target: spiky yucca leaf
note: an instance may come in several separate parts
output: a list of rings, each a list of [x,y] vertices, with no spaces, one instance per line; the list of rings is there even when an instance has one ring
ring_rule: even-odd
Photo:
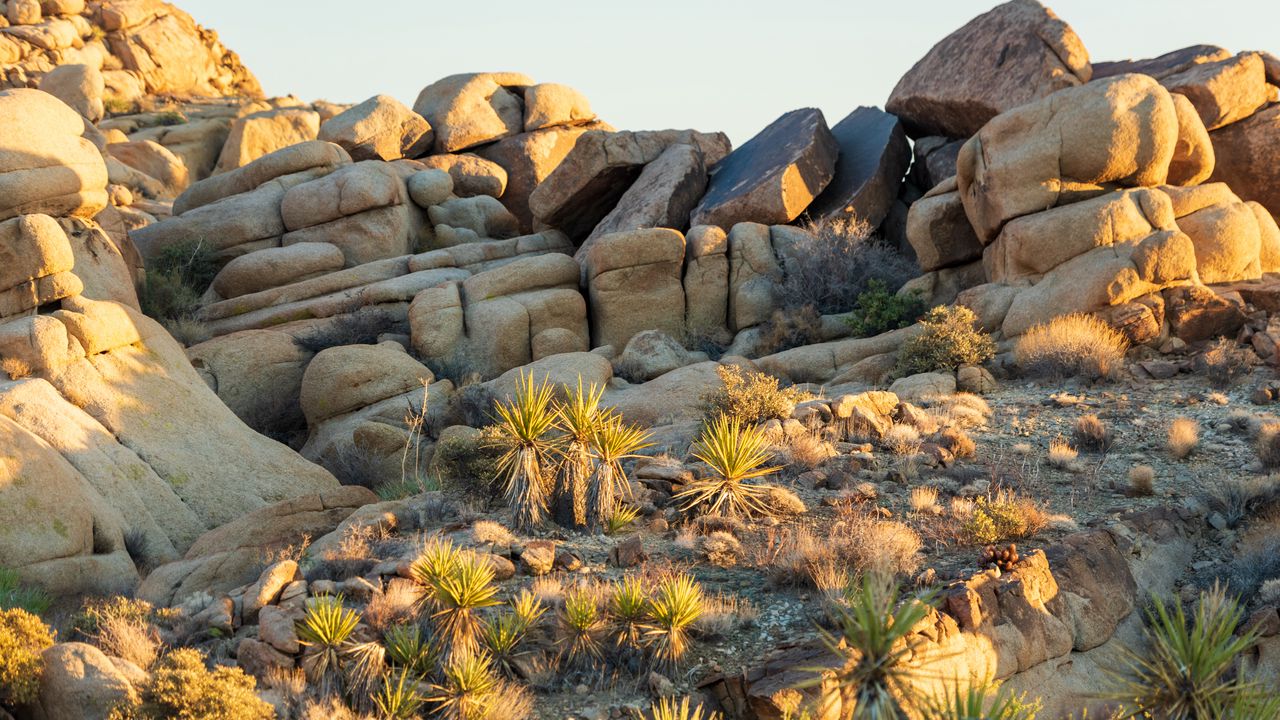
[[[957,686],[950,692],[926,702],[922,712],[923,720],[1034,720],[1042,707],[1038,701],[1027,702],[1024,697],[1001,691],[993,684],[972,685],[963,690]]]
[[[418,602],[428,610],[434,610],[437,605],[436,591],[442,579],[453,572],[460,560],[461,550],[455,546],[453,542],[447,538],[433,537],[425,543],[418,555],[411,564],[409,570],[410,578],[419,585],[423,592]]]
[[[423,678],[434,670],[441,660],[442,650],[416,623],[392,626],[384,634],[384,643],[388,658],[394,664]]]
[[[738,420],[721,415],[704,428],[693,448],[693,456],[709,466],[713,473],[710,477],[700,478],[687,485],[673,497],[683,503],[682,510],[687,511],[702,507],[707,513],[733,517],[768,514],[768,488],[745,482],[777,472],[778,467],[764,467],[770,457],[768,442],[761,427],[745,426]]]
[[[343,596],[320,595],[311,599],[307,604],[303,618],[294,625],[300,642],[306,648],[302,661],[302,667],[311,681],[328,684],[337,680],[344,655],[351,645],[351,637],[360,619],[359,613],[343,607]]]
[[[600,657],[601,653],[598,636],[603,623],[596,595],[591,588],[581,586],[568,591],[565,595],[559,618],[561,635],[559,640],[566,658],[571,662],[582,662]]]
[[[444,720],[482,720],[501,700],[495,692],[499,685],[497,676],[493,673],[491,657],[483,653],[454,655],[442,669],[442,682],[433,685],[427,701],[433,705],[438,717]]]
[[[384,677],[378,692],[372,696],[372,700],[379,713],[379,717],[388,720],[409,720],[420,717],[420,712],[426,700],[419,694],[417,687],[420,676],[403,667],[398,673],[392,673]]]
[[[556,415],[551,405],[554,390],[546,379],[539,385],[535,385],[532,375],[521,372],[514,393],[508,402],[497,404],[497,412],[505,446],[505,450],[498,463],[499,470],[505,477],[505,496],[513,512],[513,523],[518,529],[529,530],[541,523],[546,514],[549,490],[546,473],[555,444],[545,436],[555,425]]]
[[[645,621],[649,607],[649,596],[643,582],[638,576],[633,575],[625,578],[613,585],[607,609],[610,625],[610,632],[617,647],[621,649],[638,649],[642,646],[645,627]]]
[[[512,599],[510,603],[513,614],[519,618],[526,631],[537,623],[544,616],[546,609],[540,598],[529,589],[525,587],[516,597]]]
[[[656,659],[662,665],[673,666],[681,660],[688,648],[688,631],[703,613],[704,601],[700,585],[690,575],[683,574],[661,580],[649,603],[646,635],[646,641]]]
[[[556,487],[553,497],[557,521],[563,525],[582,528],[587,522],[587,483],[592,473],[595,461],[591,446],[592,439],[599,425],[609,417],[610,412],[599,407],[605,388],[592,384],[585,387],[580,375],[576,388],[566,386],[566,400],[555,404],[556,428],[564,434],[564,446],[556,470]]]
[[[674,697],[662,698],[655,702],[649,711],[648,720],[720,720],[720,713],[705,711],[701,703],[691,706],[691,698],[687,696],[678,702]]]
[[[855,708],[854,718],[870,720],[906,720],[908,707],[915,709],[921,702],[911,691],[911,681],[918,671],[907,664],[915,649],[905,640],[910,632],[928,613],[933,598],[928,595],[901,601],[897,585],[891,578],[868,574],[851,583],[843,603],[835,603],[829,609],[837,626],[836,633],[819,630],[823,641],[833,653],[847,658],[845,664],[837,671],[835,692],[839,693],[842,707]],[[820,675],[806,684],[811,685],[821,682]],[[814,668],[815,676],[830,668]]]
[[[615,511],[621,499],[630,497],[630,485],[622,466],[622,461],[636,456],[639,451],[651,446],[650,433],[636,426],[625,423],[620,416],[612,415],[598,425],[592,439],[592,445],[598,461],[590,479],[587,500],[589,521],[593,527],[607,526],[609,518]]]
[[[615,508],[614,511],[608,514],[604,524],[604,531],[606,535],[614,536],[620,533],[631,525],[640,515],[640,510],[632,506],[618,504]]]
[[[477,634],[480,628],[479,610],[499,604],[496,598],[498,588],[493,584],[494,574],[493,566],[487,559],[469,550],[459,552],[458,558],[452,569],[436,582],[433,592],[437,609],[431,616],[437,631],[447,644],[450,654],[473,653],[478,649]]]
[[[1147,614],[1149,647],[1141,653],[1126,650],[1123,670],[1111,673],[1117,688],[1109,697],[1120,702],[1126,717],[1157,717],[1175,720],[1198,720],[1202,718],[1249,717],[1275,717],[1276,698],[1258,685],[1233,675],[1236,659],[1259,639],[1257,628],[1234,635],[1243,617],[1243,610],[1235,599],[1228,597],[1220,586],[1201,595],[1193,617],[1189,619],[1180,603],[1168,604],[1157,596]]]

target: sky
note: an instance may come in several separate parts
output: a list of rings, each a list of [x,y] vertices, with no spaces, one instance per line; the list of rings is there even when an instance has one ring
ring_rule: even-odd
[[[530,75],[535,81],[566,83],[587,95],[597,115],[620,129],[688,128],[725,131],[737,146],[787,110],[818,106],[832,126],[859,105],[883,105],[898,78],[943,37],[995,3],[944,0],[643,0],[471,0],[467,2],[426,0],[174,0],[202,24],[218,31],[225,45],[238,52],[270,96],[292,94],[309,101],[357,102],[379,93],[391,94],[411,106],[421,88],[443,76],[464,72],[510,70]],[[1233,51],[1262,49],[1280,53],[1280,3],[1275,0],[1162,0],[1063,0],[1047,3],[1080,34],[1094,61],[1149,57],[1192,44],[1218,44]]]

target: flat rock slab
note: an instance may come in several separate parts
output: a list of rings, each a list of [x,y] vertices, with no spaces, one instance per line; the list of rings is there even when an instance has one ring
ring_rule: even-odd
[[[1097,62],[1092,64],[1093,73],[1092,80],[1124,74],[1135,73],[1149,75],[1158,79],[1186,70],[1197,64],[1222,60],[1231,57],[1231,53],[1224,48],[1214,45],[1195,45],[1166,53],[1157,57],[1137,60],[1129,59],[1119,61]]]
[[[701,151],[695,145],[677,144],[669,147],[655,160],[646,166],[637,180],[624,194],[616,206],[596,227],[574,256],[580,259],[584,258],[586,250],[596,238],[616,232],[656,227],[669,228],[683,231],[688,228],[690,214],[706,190],[708,179],[707,168]]]
[[[692,225],[716,225],[726,229],[737,223],[786,224],[798,217],[827,186],[833,177],[839,147],[819,109],[803,108],[786,113],[724,159],[712,177],[707,193],[691,217]]]
[[[1210,133],[1216,161],[1210,182],[1225,182],[1241,199],[1260,202],[1274,216],[1280,216],[1280,105],[1273,105],[1241,121]]]
[[[859,107],[830,129],[839,146],[839,155],[831,182],[809,209],[810,215],[817,217],[837,216],[855,218],[877,228],[881,224],[898,195],[900,184],[910,164],[911,152],[905,133],[898,118],[875,107]]]
[[[1071,27],[1035,0],[1011,0],[979,16],[939,42],[903,76],[891,94],[885,109],[901,118],[910,136],[942,135],[959,139],[973,134],[997,114],[1068,87],[1088,82],[1092,74],[1086,48]]]

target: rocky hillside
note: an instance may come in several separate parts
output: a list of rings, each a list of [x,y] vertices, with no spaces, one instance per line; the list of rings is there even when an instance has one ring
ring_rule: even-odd
[[[1170,712],[1135,656],[1178,662],[1168,625],[1220,620],[1226,661],[1199,679],[1236,703],[1210,717],[1280,717],[1272,688],[1280,677],[1279,465],[1280,335],[1280,61],[1268,53],[1196,45],[1150,59],[1095,62],[1068,23],[1034,0],[1004,2],[940,40],[898,83],[883,107],[858,107],[834,124],[812,107],[788,111],[739,147],[708,129],[615,129],[573,87],[512,72],[472,72],[427,82],[411,108],[384,94],[350,106],[262,96],[254,78],[214,35],[165,2],[8,0],[0,39],[7,89],[0,92],[0,448],[0,650],[0,718],[225,717],[667,718],[660,703],[683,697],[732,719],[847,718],[860,711],[868,616],[896,635],[893,699],[911,717],[951,717],[928,703],[957,688],[1011,701],[1005,720]],[[1189,607],[1192,617],[1161,618],[1151,607]]]

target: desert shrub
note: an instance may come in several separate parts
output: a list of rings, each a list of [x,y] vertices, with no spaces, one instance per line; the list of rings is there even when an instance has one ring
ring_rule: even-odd
[[[870,337],[911,325],[927,310],[926,303],[917,292],[902,294],[890,292],[886,284],[879,278],[869,280],[866,290],[860,293],[846,321],[854,337]]]
[[[1219,338],[1196,359],[1196,367],[1208,377],[1211,382],[1220,387],[1230,386],[1249,371],[1248,355],[1234,340]]]
[[[950,451],[956,459],[975,457],[977,448],[976,443],[964,430],[957,428],[946,428],[933,435],[932,442]]]
[[[936,697],[925,703],[927,710],[924,716],[933,720],[968,720],[980,718],[984,720],[1035,720],[1042,707],[1040,700],[1028,701],[1024,695],[1015,695],[1000,689],[994,684],[971,685],[962,690],[958,685],[948,694]]]
[[[42,652],[53,644],[54,634],[36,615],[19,608],[0,610],[0,706],[12,707],[33,702],[37,696],[43,671]]]
[[[113,716],[114,720],[270,720],[275,717],[275,708],[255,695],[256,681],[238,668],[222,666],[211,671],[206,667],[201,653],[192,647],[173,650],[158,661],[152,675],[141,688],[140,701],[137,705],[118,708]]]
[[[742,556],[743,551],[740,541],[732,534],[721,531],[717,531],[703,538],[701,548],[704,556],[711,564],[722,567],[734,567]]]
[[[421,590],[410,580],[402,578],[393,578],[387,582],[382,591],[373,593],[363,613],[363,620],[373,629],[383,631],[409,620],[416,614],[416,608],[422,596]]]
[[[1174,458],[1181,460],[1186,459],[1194,450],[1198,444],[1199,436],[1199,425],[1195,420],[1188,418],[1177,418],[1170,425],[1168,429],[1167,446]]]
[[[1280,423],[1270,422],[1261,425],[1255,443],[1255,449],[1259,459],[1265,469],[1270,470],[1280,469]]]
[[[355,611],[343,607],[343,596],[321,595],[309,599],[303,618],[296,623],[296,631],[300,642],[305,648],[301,664],[310,681],[325,684],[332,683],[340,674],[342,663],[353,643],[351,638],[361,617]]]
[[[492,659],[485,653],[468,654],[454,654],[441,669],[441,682],[431,685],[431,693],[426,699],[434,708],[437,717],[443,720],[485,720],[508,698],[499,693],[503,687],[493,668]]]
[[[629,528],[640,516],[640,510],[633,506],[619,504],[604,517],[602,529],[606,535],[613,536],[620,534]]]
[[[343,486],[359,486],[373,490],[381,486],[388,477],[385,457],[366,448],[351,443],[338,446],[333,453],[322,459],[320,464],[333,475]]]
[[[776,485],[764,485],[765,490],[764,503],[773,517],[791,517],[803,514],[808,511],[804,503],[792,490]]]
[[[474,500],[489,500],[500,493],[501,487],[499,463],[504,451],[504,436],[498,426],[485,426],[475,437],[446,434],[436,445],[431,461],[430,474],[438,478],[444,487]]]
[[[903,424],[896,424],[889,428],[881,442],[883,446],[895,455],[912,455],[919,451],[921,444],[920,432],[914,426]]]
[[[306,333],[295,338],[294,343],[303,349],[314,354],[329,348],[352,345],[376,344],[378,336],[396,329],[384,313],[372,308],[361,308],[352,312],[339,315],[316,326]]]
[[[120,617],[109,617],[99,624],[98,634],[93,638],[95,644],[110,656],[124,659],[147,671],[156,661],[160,653],[162,643],[159,631],[153,624],[144,620],[131,620]]]
[[[1150,496],[1154,494],[1154,483],[1155,473],[1154,468],[1148,465],[1135,465],[1128,471],[1129,488],[1129,492],[1136,496]]]
[[[104,625],[111,621],[121,621],[136,624],[150,624],[157,614],[155,609],[148,601],[120,596],[113,596],[104,598],[89,598],[84,601],[80,609],[72,618],[72,628],[74,633],[85,639],[90,639],[100,633]]]
[[[1210,507],[1222,514],[1228,526],[1232,528],[1237,527],[1254,512],[1272,504],[1280,497],[1280,476],[1228,476],[1222,477],[1207,484],[1206,499]]]
[[[1072,438],[1072,445],[1079,450],[1102,452],[1108,451],[1113,443],[1114,439],[1111,432],[1104,422],[1095,415],[1091,414],[1078,418],[1074,426]]]
[[[1092,315],[1072,314],[1057,317],[1046,323],[1032,327],[1018,341],[1015,347],[1015,360],[1028,375],[1056,377],[1079,377],[1094,379],[1110,377],[1122,364],[1128,348],[1128,341],[1123,334],[1104,321]]]
[[[1116,689],[1109,696],[1120,704],[1125,717],[1194,718],[1259,718],[1280,716],[1280,696],[1236,672],[1236,660],[1259,640],[1259,628],[1241,629],[1244,609],[1218,586],[1211,591],[1201,594],[1194,614],[1190,619],[1179,602],[1154,598],[1147,615],[1147,642],[1142,650],[1125,649],[1121,668],[1109,671]]]
[[[200,298],[212,282],[220,267],[211,246],[203,240],[191,240],[171,245],[161,250],[149,263],[139,294],[139,300],[144,313],[159,320],[176,320],[190,316],[199,308]]]
[[[662,666],[674,667],[682,660],[690,644],[689,632],[702,613],[704,601],[701,586],[688,575],[680,575],[666,578],[659,582],[649,602],[646,641],[648,648],[657,662]]]
[[[812,307],[819,315],[845,312],[855,307],[859,295],[866,291],[871,281],[882,283],[889,292],[895,292],[909,280],[919,274],[917,265],[874,236],[874,229],[866,223],[845,219],[824,219],[805,226],[806,231],[784,254],[785,275],[779,296],[784,308]]]
[[[701,397],[705,415],[708,419],[720,416],[726,416],[743,423],[753,424],[771,419],[785,419],[790,417],[796,403],[807,399],[807,395],[797,388],[780,388],[778,378],[760,372],[746,371],[735,365],[720,365],[715,369],[723,386],[712,390]]]
[[[48,594],[39,589],[27,586],[21,583],[18,574],[15,570],[0,567],[0,610],[21,609],[35,615],[43,615],[49,608],[52,601]]]
[[[979,545],[987,545],[1025,538],[1035,535],[1047,525],[1048,520],[1043,510],[1029,500],[1019,498],[1008,492],[1001,492],[990,498],[981,497],[976,500],[968,516],[962,523],[961,530],[963,537],[969,542]]]
[[[918,486],[911,489],[909,497],[909,506],[913,512],[931,514],[938,514],[942,511],[939,502],[939,489],[931,486]]]
[[[766,355],[797,347],[822,342],[821,317],[810,305],[797,309],[778,309],[773,312],[768,320],[761,324],[757,352],[762,355]]]
[[[918,533],[906,524],[892,520],[886,520],[859,513],[853,516],[843,524],[844,538],[837,551],[855,571],[889,576],[910,575],[918,569],[923,542]]]
[[[976,326],[977,319],[972,310],[962,306],[938,306],[927,312],[920,320],[922,331],[916,336],[904,343],[899,352],[897,368],[898,373],[904,375],[944,370],[954,370],[961,365],[982,363],[994,356],[996,347],[991,337]]]

